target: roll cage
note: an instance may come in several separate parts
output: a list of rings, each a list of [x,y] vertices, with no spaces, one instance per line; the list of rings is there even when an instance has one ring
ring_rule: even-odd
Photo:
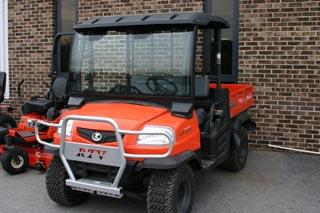
[[[124,100],[129,99],[162,103],[170,103],[178,101],[179,102],[192,102],[195,98],[195,75],[196,45],[198,37],[198,29],[214,29],[215,50],[217,58],[216,63],[216,67],[218,75],[218,88],[220,88],[221,62],[221,29],[229,27],[229,24],[223,18],[202,13],[176,13],[172,14],[160,14],[144,15],[122,16],[114,16],[110,17],[96,18],[80,23],[74,27],[74,31],[81,33],[96,33],[100,31],[122,30],[127,31],[148,29],[149,30],[173,30],[179,28],[188,29],[192,29],[192,42],[190,51],[192,51],[190,55],[191,83],[191,91],[190,96],[186,97],[166,96],[156,96],[150,95],[146,97],[139,95],[117,95],[115,98],[113,95],[89,91],[83,92],[74,92],[70,91],[70,95],[76,97],[78,96],[86,98],[87,101],[106,99],[122,99]]]

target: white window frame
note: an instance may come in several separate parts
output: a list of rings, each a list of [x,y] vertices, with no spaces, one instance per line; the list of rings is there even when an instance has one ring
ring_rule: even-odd
[[[9,100],[9,68],[8,49],[8,0],[0,0],[0,71],[3,71],[7,73],[6,83],[5,98]]]

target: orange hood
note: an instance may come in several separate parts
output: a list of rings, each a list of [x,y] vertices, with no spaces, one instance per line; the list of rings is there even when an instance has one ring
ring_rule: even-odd
[[[70,114],[71,115],[91,116],[109,118],[114,119],[117,123],[120,129],[127,130],[137,130],[143,125],[147,122],[156,118],[168,112],[168,109],[158,107],[133,104],[123,103],[98,102],[94,103],[89,103],[85,105],[79,109],[69,110],[63,113],[62,118]],[[96,123],[95,125],[91,122],[76,121],[74,126],[80,126],[84,128],[93,128],[101,130],[111,130],[111,125],[104,125],[101,123]]]

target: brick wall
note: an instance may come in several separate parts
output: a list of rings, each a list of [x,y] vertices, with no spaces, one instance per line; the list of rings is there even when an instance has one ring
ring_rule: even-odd
[[[79,21],[84,21],[90,18],[106,16],[119,15],[145,14],[160,13],[186,12],[196,11],[199,12],[203,11],[204,0],[142,0],[99,0],[95,1],[79,0]],[[202,70],[202,62],[203,58],[201,53],[202,51],[202,37],[198,42],[197,53],[198,51],[197,57],[196,70],[198,71]]]
[[[265,144],[270,143],[308,149],[316,151],[320,150],[320,59],[320,0],[240,0],[240,71],[239,76],[240,82],[250,83],[255,86],[256,107],[251,111],[258,126],[258,131],[250,135],[254,148],[265,148]],[[48,80],[47,75],[51,66],[51,55],[54,31],[54,1],[44,0],[45,1],[28,0],[24,1],[12,0],[9,4],[9,52],[10,74],[10,104],[17,108],[15,114],[17,118],[20,111],[20,105],[23,101],[34,95],[43,95],[46,91],[45,87],[41,82]],[[188,11],[203,11],[203,0],[97,0],[93,1],[79,0],[79,20],[82,21],[90,18],[111,15],[157,13]],[[22,98],[17,97],[17,86],[21,79],[25,79]],[[197,71],[202,69],[202,54],[197,54]],[[198,53],[202,51],[202,36],[197,43]]]
[[[253,147],[258,148],[264,148],[266,144],[270,142],[274,144],[307,149],[316,151],[320,151],[320,38],[320,1],[316,0],[240,0],[240,77],[240,82],[248,82],[255,86],[255,91],[256,108],[252,111],[259,130],[250,136],[254,142]]]
[[[136,14],[159,13],[177,12],[188,11],[203,11],[203,0],[143,0],[145,1],[137,0],[101,0],[95,1],[79,0],[79,20],[82,21],[87,19],[90,17],[97,17],[115,15]]]
[[[15,108],[16,108],[14,114],[17,118],[20,113],[21,103],[33,96],[40,95],[42,97],[47,90],[42,82],[48,79],[48,74],[51,67],[51,55],[54,32],[54,16],[53,6],[54,1],[50,0],[37,1],[35,0],[22,1],[18,0],[10,0],[8,8],[9,12],[9,54],[10,86],[10,101],[7,102]],[[25,82],[23,86],[23,97],[19,98],[17,94],[17,86],[21,79],[25,79]]]

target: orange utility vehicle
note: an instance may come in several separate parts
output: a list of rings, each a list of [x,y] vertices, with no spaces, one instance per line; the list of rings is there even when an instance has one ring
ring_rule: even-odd
[[[146,197],[148,212],[191,212],[194,192],[194,171],[221,166],[229,170],[240,171],[245,167],[248,151],[248,140],[247,131],[255,129],[255,125],[246,111],[253,105],[253,89],[250,85],[220,83],[221,63],[221,29],[230,27],[228,23],[222,18],[201,13],[177,13],[173,14],[141,15],[97,18],[76,25],[74,35],[70,61],[69,80],[69,94],[68,109],[61,114],[59,123],[38,120],[36,124],[36,134],[39,143],[56,149],[53,160],[46,175],[46,189],[51,199],[61,205],[68,206],[78,205],[87,199],[90,193],[119,198],[126,194],[130,195],[134,194]],[[202,29],[212,29],[214,33],[214,48],[218,82],[210,82],[209,77],[195,73],[197,32]],[[57,127],[53,142],[49,143],[41,139],[41,126]]]

